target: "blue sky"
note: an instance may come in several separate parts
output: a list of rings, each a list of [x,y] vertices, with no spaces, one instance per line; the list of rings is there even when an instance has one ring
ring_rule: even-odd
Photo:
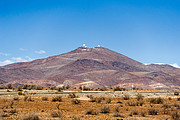
[[[100,45],[125,55],[143,63],[159,63],[176,64],[180,65],[180,54],[179,56],[180,48],[180,1],[178,0],[0,0],[0,65],[3,65],[16,62],[28,61],[64,53],[75,49],[84,43],[89,47]]]

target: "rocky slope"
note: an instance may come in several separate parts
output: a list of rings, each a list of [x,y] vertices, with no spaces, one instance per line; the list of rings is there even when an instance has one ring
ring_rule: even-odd
[[[7,83],[13,83],[13,85],[23,84],[27,83],[32,84],[36,83],[48,87],[52,85],[64,84],[73,86],[71,87],[77,87],[83,85],[91,87],[96,87],[108,86],[106,87],[120,86],[129,88],[132,84],[136,87],[147,89],[180,89],[180,70],[169,65],[158,65],[154,64],[150,65],[145,65],[141,63],[123,55],[103,47],[85,48],[87,47],[80,47],[76,49],[67,53],[42,59],[35,60],[30,62],[17,63],[4,66],[0,67],[0,84]]]

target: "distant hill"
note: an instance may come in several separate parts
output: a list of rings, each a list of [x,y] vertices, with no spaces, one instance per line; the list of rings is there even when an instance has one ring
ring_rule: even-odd
[[[129,88],[133,85],[136,87],[146,89],[180,89],[180,69],[174,67],[169,65],[158,65],[156,64],[146,65],[123,55],[103,47],[97,47],[91,48],[83,47],[79,47],[79,48],[64,54],[53,56],[47,58],[34,60],[34,61],[18,63],[11,64],[4,66],[0,67],[0,84],[4,84],[11,83],[15,86],[26,84],[33,84],[37,83],[46,87],[62,84],[70,85],[73,87],[78,87],[84,85],[90,87],[96,88],[105,86],[108,87],[122,86],[121,87]]]

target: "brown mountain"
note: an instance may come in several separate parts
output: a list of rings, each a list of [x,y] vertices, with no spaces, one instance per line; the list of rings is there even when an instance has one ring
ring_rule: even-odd
[[[0,84],[7,83],[11,83],[16,86],[22,84],[32,84],[36,83],[47,87],[52,85],[65,84],[71,85],[73,87],[77,87],[83,85],[91,87],[96,87],[108,86],[106,87],[120,86],[129,88],[132,84],[136,87],[147,89],[180,89],[180,69],[173,67],[169,65],[159,65],[153,64],[149,65],[145,65],[141,63],[123,55],[105,48],[101,47],[88,48],[84,47],[80,47],[67,53],[42,59],[40,59],[29,62],[16,63],[0,67]]]

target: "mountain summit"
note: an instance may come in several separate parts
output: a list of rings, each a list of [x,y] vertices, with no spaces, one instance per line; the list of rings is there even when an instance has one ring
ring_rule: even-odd
[[[48,87],[53,85],[66,84],[73,86],[71,87],[76,87],[85,85],[86,86],[95,88],[104,86],[109,87],[119,86],[123,87],[128,88],[132,85],[139,88],[148,89],[180,89],[180,69],[173,67],[169,65],[155,65],[157,64],[146,65],[132,59],[121,54],[100,46],[91,48],[89,48],[84,45],[83,46],[64,54],[48,57],[49,58],[40,59],[28,62],[16,63],[0,67],[0,84],[12,83],[15,87],[22,84],[39,84]]]

